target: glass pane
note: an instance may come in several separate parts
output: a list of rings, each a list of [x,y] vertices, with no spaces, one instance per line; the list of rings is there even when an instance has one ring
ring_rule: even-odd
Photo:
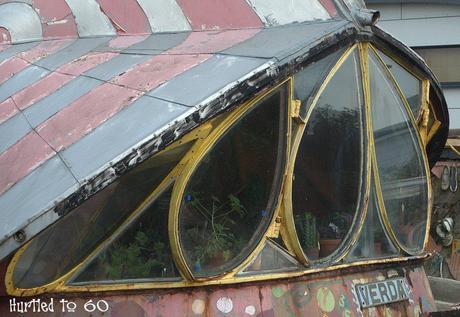
[[[302,118],[305,118],[308,110],[309,100],[312,96],[312,93],[314,93],[324,81],[325,77],[338,59],[342,54],[344,50],[339,50],[319,61],[313,63],[298,72],[294,76],[294,95],[295,99],[301,100],[301,105],[300,114]]]
[[[300,270],[304,268],[298,263],[296,259],[291,256],[280,247],[273,242],[267,241],[262,250],[257,256],[252,263],[249,264],[238,276],[254,275],[268,273],[287,272],[291,271]]]
[[[358,240],[348,256],[349,261],[377,258],[392,256],[397,256],[398,252],[391,242],[384,230],[379,213],[380,211],[376,199],[374,187],[372,187],[366,218]],[[374,184],[373,180],[370,184]]]
[[[177,164],[193,143],[189,142],[180,146],[173,150],[161,153],[149,159],[101,191],[90,198],[54,225],[50,227],[32,241],[20,258],[14,270],[13,279],[14,285],[19,288],[27,288],[38,287],[49,283],[62,276],[84,260],[99,244],[109,237],[112,232],[139,206]]]
[[[76,283],[99,282],[120,282],[121,280],[158,279],[174,279],[181,278],[174,263],[170,247],[168,233],[168,221],[169,207],[172,191],[172,185],[157,198],[147,206],[138,219],[135,219],[124,232],[113,241],[108,248],[91,261],[87,267],[73,279],[72,284]]]
[[[409,119],[408,114],[390,79],[386,77],[384,70],[373,53],[370,53],[369,65],[370,73],[372,116],[377,160],[384,201],[389,220],[397,237],[404,247],[413,251],[421,250],[423,246],[425,229],[427,224],[427,178],[423,164],[421,150],[417,140],[416,131]]]
[[[395,78],[405,97],[410,107],[415,118],[418,117],[421,106],[421,81],[414,76],[396,62],[381,52],[379,50],[379,54],[388,68]]]
[[[194,275],[199,277],[216,275],[232,269],[244,260],[260,240],[272,217],[273,211],[276,205],[280,187],[280,182],[284,169],[285,143],[285,113],[287,94],[287,87],[285,86],[265,98],[235,123],[217,142],[202,160],[190,178],[184,193],[179,219],[180,239],[185,258]]]
[[[362,113],[363,105],[358,57],[355,51],[348,58],[334,76],[319,99],[312,113],[303,135],[295,162],[293,181],[293,210],[296,229],[300,243],[305,254],[312,259],[316,259],[328,256],[338,248],[349,232],[360,201],[360,192],[363,176],[363,126]]]

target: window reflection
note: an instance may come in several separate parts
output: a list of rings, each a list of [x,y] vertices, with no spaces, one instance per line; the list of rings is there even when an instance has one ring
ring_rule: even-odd
[[[380,215],[380,211],[377,202],[375,194],[374,182],[372,179],[371,184],[371,192],[365,221],[357,243],[353,246],[347,259],[350,261],[356,260],[371,259],[386,257],[398,255],[398,252],[391,242],[384,229]]]
[[[380,56],[388,68],[395,78],[407,101],[415,118],[417,118],[419,114],[421,106],[421,81],[401,66],[396,62],[381,52],[379,51]]]
[[[376,56],[371,51],[369,60],[370,74],[372,115],[377,161],[383,197],[389,220],[397,237],[404,247],[413,251],[422,251],[424,240],[424,234],[427,223],[426,219],[428,202],[427,189],[427,176],[425,172],[421,150],[416,137],[416,130],[409,120],[409,116],[401,99],[383,69]]]
[[[362,174],[363,150],[363,128],[361,111],[363,103],[361,89],[361,83],[357,53],[353,52],[334,76],[319,99],[313,111],[305,129],[296,158],[293,179],[293,210],[296,229],[304,253],[311,259],[316,259],[328,256],[336,250],[342,242],[349,231],[357,210],[360,194]]]

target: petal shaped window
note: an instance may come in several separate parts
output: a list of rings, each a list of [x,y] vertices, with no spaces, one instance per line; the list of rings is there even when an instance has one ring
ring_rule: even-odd
[[[199,278],[215,276],[230,271],[240,264],[252,252],[263,236],[272,218],[278,199],[282,176],[284,172],[286,146],[288,86],[284,84],[250,108],[233,123],[229,121],[227,130],[212,144],[199,162],[192,169],[182,196],[178,219],[179,239],[186,266],[194,276]]]
[[[360,70],[357,51],[353,51],[333,76],[320,96],[311,113],[301,139],[294,166],[292,191],[292,205],[296,232],[304,254],[308,259],[315,259],[327,257],[336,251],[349,234],[360,204],[360,194],[363,181],[364,148],[363,133],[363,101]]]
[[[380,181],[387,217],[395,236],[406,251],[416,253],[422,250],[427,225],[428,191],[428,180],[421,146],[417,136],[417,132],[410,118],[409,113],[395,87],[376,55],[369,51],[369,63],[372,117],[376,156]]]

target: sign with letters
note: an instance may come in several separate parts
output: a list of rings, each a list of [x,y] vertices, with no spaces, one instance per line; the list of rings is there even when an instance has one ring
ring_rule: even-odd
[[[359,284],[355,285],[355,289],[358,300],[361,308],[366,308],[391,303],[408,300],[409,298],[409,286],[407,280],[404,278],[396,278],[387,280],[364,284]]]

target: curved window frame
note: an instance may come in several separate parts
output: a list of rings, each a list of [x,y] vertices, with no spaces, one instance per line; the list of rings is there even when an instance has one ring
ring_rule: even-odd
[[[306,119],[300,117],[300,102],[294,99],[293,94],[295,75],[291,74],[280,83],[267,89],[228,113],[216,117],[196,128],[163,150],[167,151],[181,144],[194,141],[193,145],[179,163],[161,183],[115,232],[78,265],[60,278],[44,286],[30,289],[20,289],[13,287],[12,276],[15,265],[30,242],[21,247],[14,255],[8,266],[5,278],[7,293],[14,296],[32,296],[47,292],[89,292],[191,287],[196,286],[231,284],[301,276],[308,274],[381,263],[396,263],[413,259],[425,258],[424,250],[428,241],[429,225],[425,234],[424,249],[420,253],[412,254],[402,248],[397,240],[392,241],[401,252],[399,256],[389,258],[369,259],[347,263],[341,263],[359,238],[366,218],[370,193],[372,170],[378,178],[376,169],[371,117],[368,57],[368,49],[372,49],[380,57],[373,45],[367,42],[360,42],[349,47],[342,53],[338,60],[331,65],[322,84],[317,86],[311,95],[308,115]],[[171,247],[176,265],[183,278],[181,281],[152,281],[140,282],[116,281],[112,284],[89,283],[84,285],[67,285],[70,280],[133,221],[142,213],[142,205],[148,204],[167,187],[174,183],[173,195],[171,199],[169,217],[177,221],[181,196],[189,177],[207,151],[231,125],[262,99],[283,85],[288,85],[285,166],[278,202],[268,226],[257,245],[244,261],[231,271],[217,277],[202,279],[195,279],[187,273],[186,269],[181,263],[178,252],[179,244],[174,239],[178,234],[177,230],[172,230],[170,220],[168,233],[173,236]],[[335,73],[353,50],[358,50],[362,87],[364,97],[363,122],[363,165],[362,193],[361,201],[349,232],[339,248],[323,260],[311,261],[304,255],[296,234],[293,217],[291,196],[292,190],[292,176],[296,154],[299,146],[304,126],[320,96]],[[294,271],[266,273],[254,276],[236,276],[257,257],[268,239],[281,237],[289,253],[301,263],[305,265],[305,269]],[[428,180],[428,224],[431,220],[432,202],[432,193],[427,155],[425,147],[435,126],[429,132],[423,124],[426,117],[414,118],[406,99],[390,71],[383,62],[385,71],[396,88],[409,114],[410,120],[417,131],[417,141],[420,146]],[[394,236],[384,208],[381,190],[376,189],[385,231]],[[430,83],[428,79],[422,79],[423,89],[422,97],[423,103],[428,110],[424,115],[430,115],[430,106],[429,97]],[[405,68],[403,63],[383,48],[377,48]],[[293,120],[297,123],[297,129],[293,131]]]
[[[427,223],[425,233],[425,238],[422,249],[417,252],[412,251],[405,247],[399,240],[390,222],[389,217],[384,202],[380,180],[380,175],[378,169],[378,164],[375,147],[374,134],[371,135],[372,159],[373,171],[375,178],[377,202],[381,210],[381,214],[385,229],[393,243],[399,250],[408,255],[419,255],[423,253],[428,243],[430,226],[432,213],[432,188],[431,184],[430,171],[427,154],[425,149],[427,141],[423,139],[423,134],[422,127],[418,124],[402,91],[391,71],[387,68],[377,49],[372,45],[366,43],[365,46],[374,53],[388,78],[399,96],[409,117],[409,123],[413,125],[416,136],[416,144],[420,149],[423,166],[427,183]],[[367,98],[366,106],[370,112],[371,105],[370,83],[368,78],[366,84],[368,88],[365,98]],[[365,61],[366,73],[369,74],[368,53],[366,52],[364,57]],[[372,124],[372,120],[369,120],[369,131],[373,131]],[[429,89],[429,82],[428,85],[424,84],[423,86],[428,86],[426,89]],[[427,97],[427,94],[421,94]]]
[[[279,216],[283,193],[283,184],[285,181],[282,175],[285,175],[288,164],[290,147],[291,115],[291,108],[293,92],[293,80],[288,78],[252,100],[236,109],[225,118],[208,136],[197,150],[196,153],[183,169],[177,180],[173,190],[170,206],[168,228],[172,252],[178,267],[187,280],[196,281],[206,281],[221,277],[221,278],[232,277],[245,268],[262,249],[266,241],[270,237],[268,233],[275,224],[276,220]],[[287,109],[279,115],[284,115],[286,121],[285,124],[286,135],[280,136],[285,138],[284,160],[283,164],[282,173],[279,180],[280,184],[277,202],[266,230],[260,233],[260,239],[248,256],[239,264],[228,272],[212,277],[195,277],[188,265],[181,247],[179,228],[179,223],[181,207],[185,189],[191,178],[204,157],[213,149],[214,145],[218,143],[226,132],[230,130],[237,121],[254,108],[266,97],[277,90],[282,88],[287,85],[287,96],[285,96]]]
[[[360,52],[360,44],[355,44],[346,50],[331,69],[320,87],[314,93],[314,98],[309,108],[305,119],[293,138],[292,153],[290,159],[290,167],[288,173],[284,198],[286,207],[285,212],[285,220],[286,230],[283,237],[291,247],[293,252],[303,265],[310,266],[316,264],[320,266],[324,264],[332,264],[340,262],[348,253],[358,239],[365,220],[366,212],[363,210],[367,210],[370,192],[370,153],[367,108],[362,109],[362,123],[363,127],[362,134],[362,165],[360,191],[358,201],[353,220],[347,233],[342,240],[338,248],[328,256],[314,260],[309,259],[305,253],[300,243],[295,226],[292,199],[292,187],[296,156],[299,149],[304,132],[307,126],[320,97],[334,76],[348,58],[355,52]],[[359,53],[358,70],[361,75],[361,85],[363,106],[365,103],[365,98],[363,68],[361,64],[361,53]]]

